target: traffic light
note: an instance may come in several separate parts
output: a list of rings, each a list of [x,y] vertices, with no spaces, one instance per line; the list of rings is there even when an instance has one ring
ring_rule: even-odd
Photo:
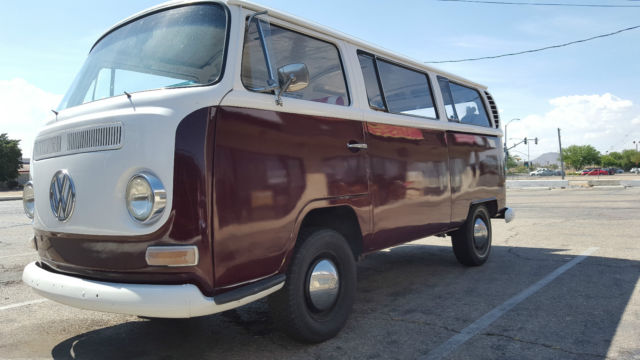
[[[538,143],[538,138],[537,137],[533,140],[535,140],[535,145],[539,144]]]
[[[526,145],[528,140],[525,136],[524,140],[524,144]]]

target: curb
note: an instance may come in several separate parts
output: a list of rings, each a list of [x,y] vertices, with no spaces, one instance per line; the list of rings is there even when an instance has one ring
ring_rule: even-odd
[[[506,180],[506,189],[534,189],[545,188],[552,189],[559,188],[563,189],[568,188],[599,188],[603,189],[608,188],[619,188],[640,187],[640,180],[620,180],[594,179],[592,180],[587,179],[583,180]]]
[[[18,200],[22,200],[22,196],[13,196],[11,197],[0,197],[0,201],[9,201]]]
[[[569,187],[569,180],[506,180],[506,189],[524,189],[543,188],[547,189],[558,188],[565,188]]]

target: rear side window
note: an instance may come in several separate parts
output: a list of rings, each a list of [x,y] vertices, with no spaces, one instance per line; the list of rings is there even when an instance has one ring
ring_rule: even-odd
[[[374,57],[364,54],[359,54],[358,56],[364,78],[365,85],[369,103],[372,108],[378,110],[387,110],[383,100],[382,95],[378,81],[377,72]]]
[[[269,75],[265,58],[268,56],[273,66],[272,72],[277,78],[277,69],[285,65],[291,64],[304,63],[307,67],[309,74],[309,85],[302,90],[284,93],[283,96],[287,97],[346,106],[349,102],[346,83],[340,56],[337,47],[330,43],[295,32],[260,20],[252,22],[245,36],[241,73],[242,81],[245,87],[252,89],[268,87]],[[264,52],[258,31],[258,22],[260,23],[266,42],[267,53]]]
[[[450,121],[458,121],[461,123],[487,127],[491,127],[483,101],[478,91],[472,88],[454,83],[443,77],[439,77],[438,82],[441,89],[445,106],[445,110]]]
[[[359,53],[359,59],[365,82],[366,89],[370,107],[377,110],[385,110],[392,113],[411,115],[435,119],[437,117],[430,84],[426,74],[400,66],[364,53]]]
[[[436,118],[436,114],[429,83],[426,74],[411,70],[380,60],[378,63],[378,68],[387,106],[389,112],[427,117],[432,118]]]

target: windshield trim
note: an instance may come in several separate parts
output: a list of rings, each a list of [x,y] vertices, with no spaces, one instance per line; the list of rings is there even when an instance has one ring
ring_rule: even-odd
[[[123,20],[123,21],[117,23],[109,29],[96,40],[89,51],[90,54],[93,50],[102,40],[113,32],[127,25],[149,16],[153,15],[157,13],[166,11],[177,8],[206,3],[219,5],[224,9],[227,19],[227,24],[230,25],[231,18],[228,6],[223,2],[207,0],[195,0],[188,2],[184,2],[176,4],[170,4],[166,6],[160,5],[143,11]],[[228,30],[226,40],[229,38],[229,32]],[[226,53],[226,45],[225,47],[225,55]],[[227,25],[227,30],[230,28]]]
[[[88,56],[92,53],[95,47],[110,34],[123,27],[152,15],[162,12],[185,7],[202,4],[209,4],[214,6],[218,6],[224,11],[226,24],[224,40],[221,68],[220,72],[216,80],[205,84],[174,86],[169,86],[159,87],[131,92],[135,93],[171,89],[198,88],[212,86],[221,82],[224,78],[228,59],[230,36],[232,25],[232,20],[231,13],[228,7],[225,3],[217,1],[192,1],[166,6],[162,6],[153,8],[145,12],[133,16],[114,26],[101,36],[94,44],[89,52]],[[98,101],[117,97],[114,96],[98,99],[92,101],[84,102],[71,106],[62,107],[67,97],[66,93],[57,108],[59,112],[71,108]],[[75,79],[69,87],[73,87],[76,81]]]

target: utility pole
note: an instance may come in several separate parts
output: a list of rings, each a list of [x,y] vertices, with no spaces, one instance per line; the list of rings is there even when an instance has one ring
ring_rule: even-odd
[[[564,166],[562,149],[561,138],[561,130],[562,129],[558,128],[558,137],[560,153],[561,171],[562,180],[566,179],[565,178],[565,175]]]
[[[528,141],[527,144],[528,149],[527,150],[527,167],[530,171],[531,166],[530,157],[530,141]]]
[[[508,168],[507,161],[508,163],[508,155],[507,138],[508,140],[507,133],[507,129],[509,124],[514,121],[518,121],[521,119],[517,118],[515,118],[510,121],[506,123],[505,122],[504,141],[504,166],[505,176],[506,176]]]

